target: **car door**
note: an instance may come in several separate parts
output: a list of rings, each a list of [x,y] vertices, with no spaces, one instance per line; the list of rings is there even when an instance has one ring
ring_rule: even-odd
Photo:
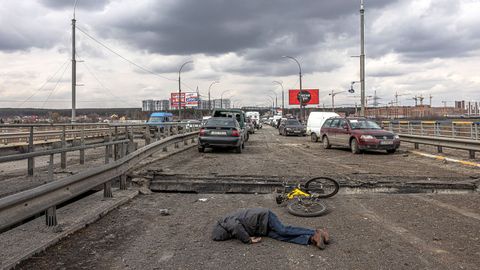
[[[349,146],[350,132],[349,127],[346,120],[344,119],[340,119],[337,130],[336,135],[336,140],[338,144],[338,145],[345,146]]]
[[[337,145],[338,144],[336,136],[338,127],[340,120],[339,118],[334,118],[336,119],[333,119],[328,130],[327,136],[328,136],[331,145]]]

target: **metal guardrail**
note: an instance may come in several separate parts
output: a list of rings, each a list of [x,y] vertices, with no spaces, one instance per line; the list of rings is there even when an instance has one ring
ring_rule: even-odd
[[[437,146],[438,153],[443,153],[443,147],[448,148],[465,150],[469,151],[469,157],[474,160],[475,156],[475,152],[480,151],[480,140],[471,140],[455,138],[438,137],[430,136],[426,136],[403,134],[399,134],[400,138],[402,142],[414,143],[414,149],[419,149],[420,144],[426,145]]]
[[[423,136],[442,137],[457,138],[475,140],[480,140],[480,122],[464,121],[383,121],[382,123],[385,127],[387,129],[398,134],[418,135]]]
[[[194,131],[165,138],[145,146],[111,163],[86,171],[28,190],[2,198],[0,200],[0,231],[7,229],[11,226],[20,222],[25,219],[45,211],[47,226],[53,226],[57,224],[56,210],[56,206],[77,196],[93,188],[103,184],[104,193],[104,197],[112,197],[111,185],[112,179],[120,177],[120,189],[127,189],[126,180],[126,173],[142,160],[156,152],[163,149],[172,144],[178,145],[182,140],[186,145],[191,138],[193,142],[199,131]]]
[[[107,125],[103,124],[36,124],[26,125],[22,124],[4,125],[0,125],[0,131],[10,131],[13,129],[25,129],[30,131],[17,133],[5,132],[0,133],[0,140],[2,139],[18,136],[22,139],[28,133],[28,138],[26,144],[28,154],[12,155],[0,157],[0,162],[8,162],[18,160],[24,158],[28,159],[27,168],[28,175],[33,175],[35,167],[35,157],[50,155],[49,170],[53,170],[53,155],[59,153],[61,156],[61,168],[66,170],[67,162],[67,152],[80,151],[80,164],[84,164],[85,160],[85,150],[98,147],[106,147],[106,155],[114,156],[116,160],[122,151],[128,153],[128,149],[132,148],[134,137],[138,135],[145,140],[146,145],[152,142],[152,140],[158,140],[176,134],[199,128],[199,124],[195,123],[181,122],[167,122],[157,125],[116,123]],[[39,144],[56,141],[61,143],[61,148],[53,150],[48,150],[36,151],[35,147]],[[87,130],[91,134],[90,138],[103,139],[103,143],[86,144]],[[119,141],[127,138],[130,142]],[[46,130],[49,128],[55,130]],[[69,142],[72,146],[68,146]]]

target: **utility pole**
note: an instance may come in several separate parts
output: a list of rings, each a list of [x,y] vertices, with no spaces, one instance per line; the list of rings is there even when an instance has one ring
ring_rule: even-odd
[[[75,9],[77,2],[78,1],[75,1],[73,14],[72,23],[72,106],[71,119],[71,123],[75,123],[76,121],[76,67],[75,42],[75,22],[76,24],[75,15]]]
[[[429,104],[431,108],[432,106],[432,96],[430,93],[429,98]]]
[[[365,29],[364,15],[365,11],[364,6],[364,0],[361,0],[360,14],[361,34],[361,42],[360,63],[360,70],[361,92],[361,116],[365,118],[365,104],[366,106],[365,97],[365,50],[364,46],[365,40]]]

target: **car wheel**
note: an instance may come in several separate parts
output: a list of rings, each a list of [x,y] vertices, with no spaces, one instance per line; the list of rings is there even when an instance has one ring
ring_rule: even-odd
[[[241,145],[243,150],[245,148],[245,144],[243,143]]]
[[[389,149],[385,151],[389,154],[392,154],[396,152],[396,149]]]
[[[359,154],[360,152],[360,150],[358,146],[358,143],[354,137],[353,140],[352,138],[350,144],[351,152],[354,154]]]
[[[318,142],[318,138],[315,132],[312,132],[311,135],[311,141],[314,142]]]
[[[205,147],[198,147],[198,152],[203,153],[205,151]]]
[[[322,140],[324,149],[330,149],[331,147],[331,145],[327,136],[324,136]]]
[[[280,136],[283,135],[281,131],[279,129],[279,134]]]
[[[236,147],[235,150],[236,153],[242,153],[242,145],[240,145]]]

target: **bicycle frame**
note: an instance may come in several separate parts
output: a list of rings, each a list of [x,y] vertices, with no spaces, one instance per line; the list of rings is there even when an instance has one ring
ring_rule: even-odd
[[[311,194],[308,193],[304,191],[297,187],[298,188],[295,188],[287,194],[288,201],[289,200],[291,200],[295,198],[296,197],[311,197]]]

